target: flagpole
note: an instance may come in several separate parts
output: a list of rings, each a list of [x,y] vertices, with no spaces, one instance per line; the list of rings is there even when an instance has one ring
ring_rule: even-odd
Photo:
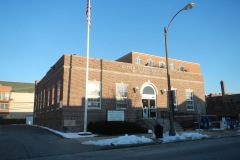
[[[89,50],[90,34],[90,8],[91,10],[90,0],[88,0],[87,9],[87,13],[86,11],[87,17],[87,44],[86,55],[87,53],[86,60],[86,85],[85,98],[85,102],[84,117],[84,132],[87,132],[87,121],[88,117],[87,119],[88,101],[88,81],[89,65]]]

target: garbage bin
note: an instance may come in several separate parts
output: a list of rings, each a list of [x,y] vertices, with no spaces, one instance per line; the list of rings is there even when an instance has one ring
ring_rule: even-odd
[[[163,125],[162,127],[159,123],[155,126],[154,131],[156,138],[163,138]]]

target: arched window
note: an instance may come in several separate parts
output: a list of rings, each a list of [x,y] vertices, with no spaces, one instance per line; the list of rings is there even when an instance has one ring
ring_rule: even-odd
[[[143,90],[143,94],[151,94],[151,95],[155,94],[155,93],[152,87],[148,86],[146,86]]]

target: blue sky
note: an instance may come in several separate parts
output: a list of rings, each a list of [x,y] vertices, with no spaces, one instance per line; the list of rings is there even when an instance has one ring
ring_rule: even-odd
[[[164,35],[163,30],[168,24],[173,16],[182,8],[190,2],[194,2],[197,5],[191,10],[182,12],[176,17],[171,25],[168,33],[169,53],[169,58],[178,59],[198,63],[201,65],[201,71],[204,76],[205,84],[205,93],[221,93],[220,82],[222,79],[225,83],[227,93],[240,93],[240,76],[239,72],[240,66],[240,17],[240,0],[197,0],[193,1],[185,0],[91,0],[92,7],[91,12],[90,51],[90,57],[110,60],[114,60],[132,51],[133,51],[165,57]],[[53,64],[64,54],[76,54],[82,56],[86,56],[87,23],[86,22],[86,8],[87,0],[0,0],[0,53],[1,57],[0,70],[0,81],[25,82],[32,83],[42,78]]]

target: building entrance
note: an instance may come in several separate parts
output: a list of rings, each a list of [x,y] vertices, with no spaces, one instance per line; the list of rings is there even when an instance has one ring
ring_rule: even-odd
[[[155,118],[157,117],[156,104],[156,95],[154,89],[153,90],[152,86],[147,86],[143,89],[142,96],[142,100],[143,114],[143,118]]]

